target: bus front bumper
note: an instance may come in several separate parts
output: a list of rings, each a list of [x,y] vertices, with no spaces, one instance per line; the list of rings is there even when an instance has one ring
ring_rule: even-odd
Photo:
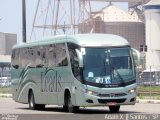
[[[136,102],[136,93],[129,94],[125,96],[121,97],[116,97],[112,96],[108,97],[100,97],[92,95],[86,94],[85,92],[85,102],[84,106],[105,106],[120,105],[134,105]]]

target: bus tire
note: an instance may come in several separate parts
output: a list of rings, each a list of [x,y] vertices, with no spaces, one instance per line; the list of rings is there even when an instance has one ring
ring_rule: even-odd
[[[30,91],[29,94],[28,100],[29,104],[29,108],[33,110],[40,110],[41,108],[41,110],[45,108],[45,105],[41,104],[37,104],[36,105],[34,96],[33,91]]]
[[[69,93],[67,96],[67,102],[66,100],[67,104],[68,112],[71,113],[75,113],[79,110],[79,106],[74,106],[72,103],[71,99],[71,95]]]
[[[111,113],[115,113],[119,112],[120,106],[120,105],[116,106],[109,106],[109,109]]]

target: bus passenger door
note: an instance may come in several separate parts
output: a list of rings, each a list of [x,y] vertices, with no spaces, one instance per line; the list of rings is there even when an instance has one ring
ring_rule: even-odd
[[[81,82],[80,82],[82,78],[81,77],[81,72],[80,68],[81,70],[79,63],[79,58],[75,48],[73,49],[74,48],[70,49],[69,50],[70,61],[72,73],[74,77],[71,78],[74,80],[74,84],[72,84],[72,93],[74,94],[72,94],[75,101],[74,102],[75,105],[79,104],[81,100],[82,101],[83,101],[81,95],[82,95],[81,92]]]

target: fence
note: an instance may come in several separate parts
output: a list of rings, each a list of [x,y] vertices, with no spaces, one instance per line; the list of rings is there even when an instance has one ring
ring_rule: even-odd
[[[138,72],[137,75],[137,82],[138,86],[137,91],[138,97],[144,99],[160,99],[160,71],[145,71],[141,72]]]
[[[11,78],[9,77],[0,77],[0,88],[9,87],[11,86]]]
[[[0,67],[0,88],[9,87],[11,86],[11,72],[10,67],[2,67],[4,68]]]

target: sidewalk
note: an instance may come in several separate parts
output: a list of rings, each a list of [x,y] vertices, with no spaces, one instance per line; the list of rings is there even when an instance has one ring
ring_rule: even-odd
[[[6,94],[0,93],[0,97],[7,97],[11,98],[12,96],[12,94]]]
[[[148,99],[141,99],[137,98],[136,102],[137,100],[137,103],[149,103],[160,104],[160,100]],[[4,94],[0,93],[0,97],[4,97],[11,98],[12,96],[12,94]]]
[[[137,99],[137,101],[136,99],[137,103],[149,103],[160,104],[160,100],[148,99]]]

